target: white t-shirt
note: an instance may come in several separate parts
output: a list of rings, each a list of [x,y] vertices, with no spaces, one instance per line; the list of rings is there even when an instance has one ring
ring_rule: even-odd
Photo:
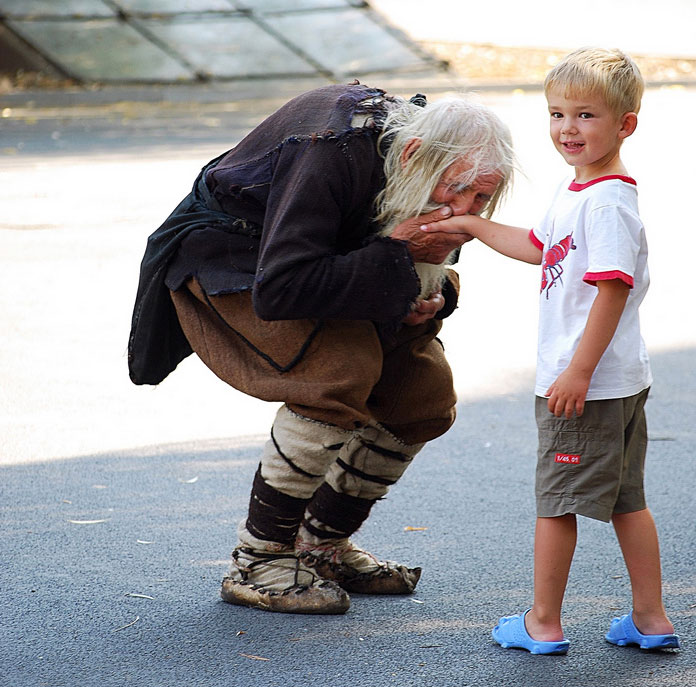
[[[597,365],[588,391],[587,400],[629,397],[650,386],[652,379],[648,356],[640,331],[638,308],[649,286],[645,230],[638,212],[636,182],[628,177],[615,175],[600,178],[584,184],[564,183],[559,189],[548,211],[539,226],[530,232],[530,239],[543,250],[537,369],[535,393],[541,397],[569,364],[584,331],[590,309],[597,293],[596,281],[619,278],[632,287],[614,337]]]

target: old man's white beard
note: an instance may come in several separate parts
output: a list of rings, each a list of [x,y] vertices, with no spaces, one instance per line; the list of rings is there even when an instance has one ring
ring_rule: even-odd
[[[419,278],[421,285],[421,289],[419,294],[419,298],[426,299],[434,293],[440,291],[446,279],[447,273],[447,268],[454,260],[456,251],[452,251],[442,263],[438,264],[415,262],[414,266]],[[407,218],[395,218],[387,225],[379,231],[379,235],[390,237],[395,227]],[[420,214],[424,214],[432,211],[442,206],[440,205],[433,205],[425,208]]]
[[[413,263],[421,283],[421,290],[419,294],[419,298],[427,298],[434,293],[440,291],[446,279],[448,265],[452,264],[454,256],[454,250],[444,262],[439,264],[421,263]]]

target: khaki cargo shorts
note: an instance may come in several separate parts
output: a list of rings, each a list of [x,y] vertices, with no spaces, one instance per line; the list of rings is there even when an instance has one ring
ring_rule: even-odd
[[[644,410],[649,388],[635,395],[625,398],[592,401],[586,402],[583,416],[569,419],[556,417],[548,410],[546,398],[537,397],[535,408],[539,440],[535,490],[538,517],[557,517],[571,513],[609,522],[613,514],[639,511],[646,507],[643,482],[645,457],[647,446],[647,429]]]

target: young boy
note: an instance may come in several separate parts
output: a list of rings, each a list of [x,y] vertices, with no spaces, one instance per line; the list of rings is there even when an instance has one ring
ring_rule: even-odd
[[[652,379],[648,358],[639,328],[638,308],[649,285],[645,231],[638,214],[636,182],[628,175],[620,157],[621,143],[635,131],[643,88],[642,76],[633,61],[618,50],[581,49],[570,54],[548,74],[545,83],[552,142],[565,161],[574,167],[574,181],[562,185],[541,224],[532,230],[502,225],[474,216],[459,216],[421,227],[425,230],[471,234],[504,255],[542,266],[536,400],[539,443],[536,482],[537,517],[534,558],[534,604],[526,613],[501,618],[492,635],[503,648],[522,648],[536,654],[563,654],[569,649],[561,624],[561,608],[576,543],[576,514],[613,523],[632,584],[633,612],[613,620],[605,640],[620,646],[634,644],[646,649],[679,647],[679,640],[663,606],[658,538],[653,518],[644,501],[643,471],[647,440],[644,405]]]

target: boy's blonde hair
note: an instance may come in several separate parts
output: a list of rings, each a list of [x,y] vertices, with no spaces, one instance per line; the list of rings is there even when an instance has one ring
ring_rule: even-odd
[[[600,96],[617,117],[629,112],[639,113],[642,95],[644,90],[644,80],[636,64],[628,55],[617,49],[581,48],[569,54],[549,72],[544,83],[544,91],[546,95],[553,90],[570,97],[581,95]]]

